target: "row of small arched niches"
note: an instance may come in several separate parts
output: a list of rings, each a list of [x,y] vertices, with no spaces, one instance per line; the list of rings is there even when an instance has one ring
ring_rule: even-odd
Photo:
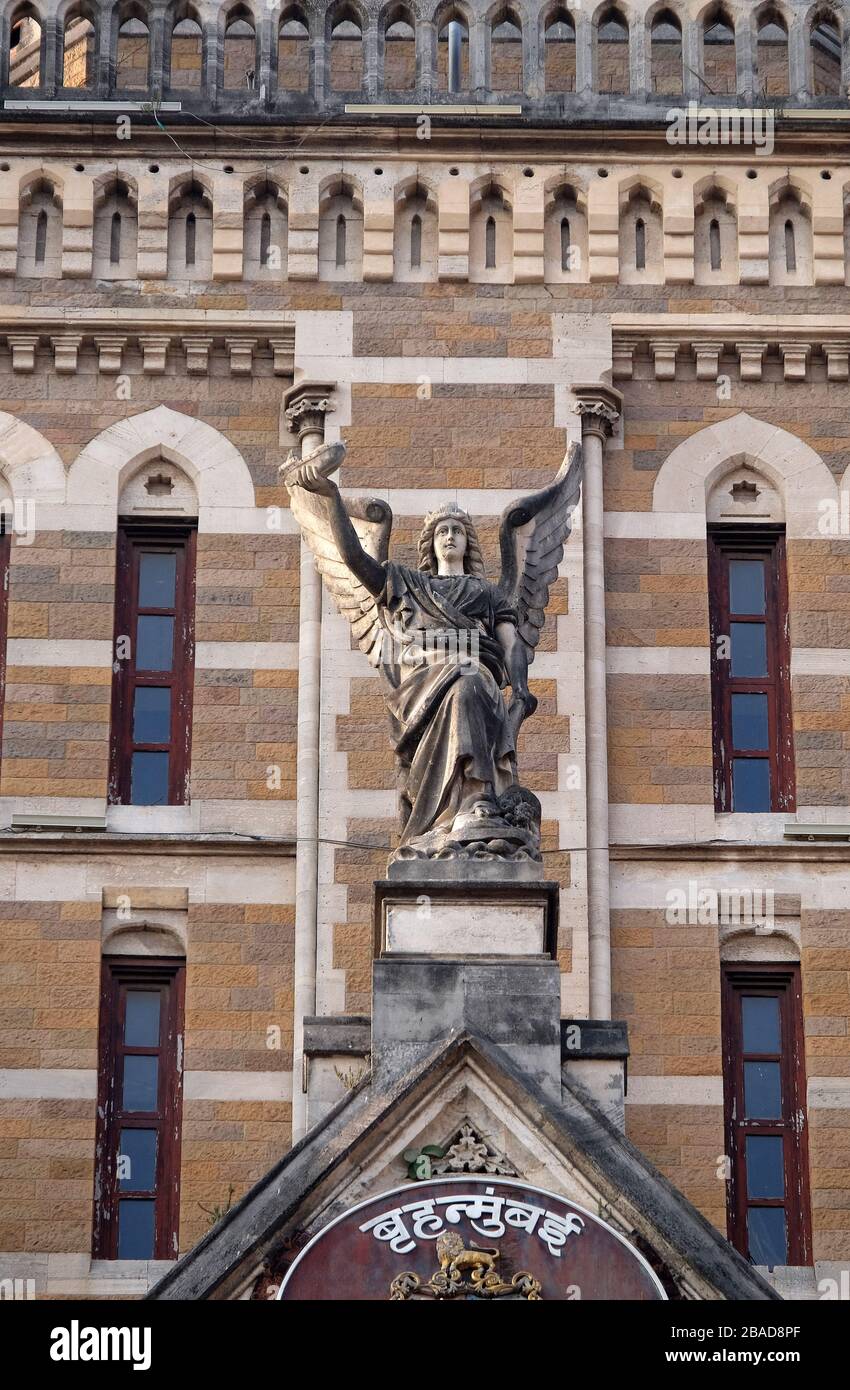
[[[138,274],[138,212],[134,182],[117,176],[95,182],[91,275],[97,279],[135,279]],[[172,183],[167,235],[167,279],[209,281],[213,274],[213,206],[211,193],[196,175]],[[362,277],[364,249],[363,200],[357,183],[344,175],[327,180],[320,195],[318,227],[318,278],[353,281]],[[285,189],[264,175],[246,185],[243,214],[243,278],[282,281],[288,274],[288,213]],[[621,283],[664,283],[663,216],[659,192],[633,178],[620,189],[618,276]],[[470,189],[469,279],[509,283],[515,278],[512,191],[485,177]],[[781,284],[812,284],[814,266],[810,196],[782,177],[769,189],[769,282]],[[737,219],[732,192],[707,177],[697,188],[694,225],[694,280],[698,283],[737,283],[739,261]],[[554,182],[546,194],[543,246],[545,280],[587,282],[589,277],[587,198],[580,186]],[[57,277],[62,275],[63,214],[59,186],[39,174],[23,188],[17,239],[17,274],[27,277]],[[428,282],[439,278],[436,194],[418,179],[412,179],[396,195],[393,241],[393,279]],[[845,240],[850,250],[850,217],[845,221]]]
[[[399,0],[369,12],[358,0],[341,0],[324,6],[292,4],[266,9],[241,0],[221,6],[211,24],[186,0],[157,11],[135,0],[99,6],[92,0],[73,0],[60,6],[50,44],[50,24],[33,0],[15,0],[5,11],[8,39],[2,45],[0,85],[51,91],[215,93],[253,91],[266,98],[285,94],[415,92],[427,87],[437,92],[479,91],[541,95],[593,91],[602,94],[805,96],[841,96],[845,19],[840,5],[741,5],[708,4],[695,19],[676,6],[598,6],[585,17],[582,7],[550,0],[537,7],[497,0],[480,16],[461,0],[450,0],[423,13]],[[457,63],[447,60],[451,25],[457,38]]]

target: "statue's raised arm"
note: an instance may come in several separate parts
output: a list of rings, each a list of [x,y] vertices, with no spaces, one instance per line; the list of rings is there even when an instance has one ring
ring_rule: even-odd
[[[316,565],[340,612],[349,622],[360,647],[375,666],[381,662],[382,628],[377,600],[384,586],[386,561],[393,518],[389,504],[377,498],[358,499],[346,505],[330,476],[341,464],[345,456],[345,444],[322,445],[309,458],[288,460],[281,471],[290,496],[292,514],[298,523],[303,539],[315,556]]]

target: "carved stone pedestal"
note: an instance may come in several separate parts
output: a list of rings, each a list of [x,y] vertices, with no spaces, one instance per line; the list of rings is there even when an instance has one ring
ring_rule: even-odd
[[[498,865],[498,875],[490,863],[437,861],[424,867],[416,862],[393,863],[388,879],[375,883],[374,912],[375,956],[403,956],[449,958],[556,958],[559,884],[539,878],[540,866],[529,863],[521,866],[521,871],[507,876],[504,865]]]

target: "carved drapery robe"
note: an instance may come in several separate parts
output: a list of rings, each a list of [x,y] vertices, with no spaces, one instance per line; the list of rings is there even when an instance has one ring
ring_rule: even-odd
[[[385,637],[381,668],[393,742],[400,769],[404,845],[435,828],[450,828],[465,799],[488,786],[497,797],[515,781],[514,741],[502,692],[506,679],[502,648],[496,636],[497,623],[517,623],[517,613],[495,586],[473,575],[439,577],[386,562],[386,586],[378,601]]]

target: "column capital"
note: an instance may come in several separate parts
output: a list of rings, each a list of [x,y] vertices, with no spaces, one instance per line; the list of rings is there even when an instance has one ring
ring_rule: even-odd
[[[603,442],[612,435],[620,416],[622,405],[622,396],[614,387],[601,383],[573,385],[572,390],[577,401],[572,410],[581,416],[583,436],[594,435],[600,438]]]
[[[297,435],[300,444],[305,435],[312,434],[324,435],[324,416],[335,408],[330,398],[334,389],[334,384],[303,381],[288,388],[283,394],[285,416],[292,432]]]

